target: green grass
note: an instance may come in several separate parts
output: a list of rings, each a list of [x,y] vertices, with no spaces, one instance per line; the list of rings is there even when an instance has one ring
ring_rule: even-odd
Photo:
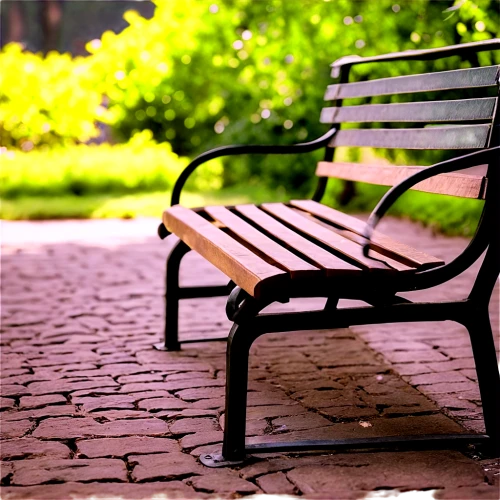
[[[0,203],[0,217],[7,220],[28,220],[100,218],[132,218],[148,216],[160,218],[163,210],[170,205],[170,192],[154,192],[123,195],[87,195],[83,196],[67,195],[50,197],[28,196],[4,200]],[[399,200],[390,212],[390,214],[421,222],[439,232],[451,235],[470,236],[474,231],[480,216],[483,202],[418,192],[410,192]],[[273,190],[258,186],[240,186],[209,193],[184,192],[181,199],[183,205],[194,207],[211,204],[261,203],[267,201],[284,201],[297,196],[282,189]],[[357,185],[358,196],[346,207],[339,207],[336,201],[341,187],[333,182],[324,199],[326,204],[350,213],[370,212],[386,190],[386,188],[361,184]]]
[[[69,195],[54,197],[30,196],[2,200],[0,206],[0,218],[7,220],[36,220],[59,219],[112,218],[132,218],[149,216],[161,218],[162,211],[170,205],[170,192],[154,192],[112,196],[98,195],[87,195],[83,196]],[[183,205],[194,207],[212,204],[261,203],[267,201],[285,201],[289,198],[284,190],[271,190],[259,187],[241,187],[226,189],[214,193],[206,194],[187,192],[182,195],[181,201]]]

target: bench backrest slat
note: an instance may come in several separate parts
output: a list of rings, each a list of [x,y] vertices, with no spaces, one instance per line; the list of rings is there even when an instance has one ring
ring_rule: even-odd
[[[343,162],[319,162],[315,174],[322,177],[334,177],[340,179],[387,186],[392,186],[402,181],[413,174],[425,169],[425,167],[358,164]],[[416,184],[413,189],[419,191],[477,199],[484,199],[487,180],[484,176],[458,173],[451,173],[439,175]]]
[[[321,178],[335,177],[343,180],[393,186],[426,167],[407,166],[369,165],[333,161],[333,149],[339,147],[359,147],[416,150],[455,150],[470,151],[497,145],[500,137],[500,122],[498,118],[500,100],[499,87],[500,65],[495,65],[447,71],[439,71],[351,82],[348,76],[350,65],[359,65],[372,60],[354,57],[341,60],[337,66],[346,65],[342,74],[335,70],[334,75],[340,76],[340,83],[328,86],[324,99],[334,102],[322,109],[320,123],[331,124],[337,130],[328,143],[325,161],[318,164],[316,174]],[[415,190],[477,199],[485,199],[488,174],[469,175],[459,172],[434,177],[414,186]],[[500,47],[500,39],[492,45]]]
[[[483,125],[472,125],[410,129],[347,129],[338,131],[329,143],[329,147],[347,146],[362,147],[385,148],[416,149],[426,150],[431,149],[477,149],[487,147],[489,132],[492,126],[485,124]]]
[[[442,122],[492,120],[497,99],[493,97],[486,98],[421,102],[386,104],[379,104],[323,108],[320,119],[321,123],[372,122]]]
[[[325,100],[341,99],[410,93],[472,88],[496,86],[499,66],[489,66],[478,68],[466,69],[397,77],[350,83],[329,85],[325,95]]]

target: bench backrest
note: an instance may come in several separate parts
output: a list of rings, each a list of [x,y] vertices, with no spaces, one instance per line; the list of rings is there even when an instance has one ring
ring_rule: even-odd
[[[332,102],[321,111],[321,122],[340,128],[328,144],[331,149],[341,146],[428,150],[467,150],[462,153],[498,145],[498,93],[500,66],[494,65],[474,68],[401,76],[348,83],[346,72],[341,72],[353,64],[373,61],[378,58],[348,59],[344,68],[341,64],[334,65],[333,76],[340,72],[341,82],[328,86],[324,99]],[[383,185],[394,185],[424,167],[413,166],[397,167],[385,165],[369,165],[341,162],[323,161],[318,164],[316,175],[326,178],[330,177]],[[460,173],[439,175],[414,187],[423,191],[471,198],[484,199],[487,185],[485,176]],[[411,98],[411,102],[374,104],[343,105],[345,100],[362,98],[366,101],[381,96],[399,96],[404,95]],[[441,97],[447,92],[464,93],[479,89],[491,95],[486,97],[450,99]],[[479,50],[500,48],[500,40],[493,40],[487,45],[469,44]],[[453,54],[436,52],[435,57],[428,51],[423,58],[435,59]],[[417,58],[401,52],[395,59]],[[358,124],[356,128],[341,129],[343,124]],[[432,100],[425,100],[430,95]]]

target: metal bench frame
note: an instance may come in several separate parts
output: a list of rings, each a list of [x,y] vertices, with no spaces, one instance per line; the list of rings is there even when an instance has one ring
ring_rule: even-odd
[[[285,301],[289,298],[275,297],[271,300],[256,300],[232,282],[225,286],[179,287],[179,268],[182,258],[191,248],[177,239],[166,262],[166,314],[164,342],[155,346],[159,350],[178,350],[183,343],[227,340],[225,428],[222,455],[208,454],[199,458],[206,466],[217,467],[239,463],[250,453],[354,448],[421,447],[449,447],[472,442],[484,443],[497,457],[500,453],[500,380],[488,310],[489,301],[500,271],[500,165],[496,164],[500,156],[499,134],[493,134],[489,148],[434,165],[411,176],[389,190],[372,213],[366,228],[365,254],[369,255],[371,234],[378,222],[397,199],[412,186],[432,176],[486,163],[488,180],[483,213],[476,232],[469,245],[457,258],[441,267],[417,273],[405,289],[399,288],[398,292],[429,288],[447,282],[467,269],[485,252],[485,256],[470,293],[465,300],[427,303],[410,301],[389,290],[385,293],[358,290],[352,297],[366,301],[370,306],[337,309],[338,298],[331,289],[307,291],[299,296],[322,296],[328,299],[322,311],[293,312],[274,314],[260,312],[273,301]],[[327,440],[246,445],[245,438],[249,351],[254,341],[266,333],[343,328],[355,325],[453,320],[466,327],[470,336],[483,408],[486,434],[465,434],[367,438],[361,439]],[[226,310],[228,318],[234,323],[226,340],[205,338],[183,341],[178,339],[178,307],[180,299],[223,296],[229,295]],[[275,154],[306,153],[325,147],[325,161],[332,161],[335,149],[326,147],[339,128],[334,126],[323,136],[311,142],[287,146],[268,146],[258,145],[221,147],[202,154],[187,166],[178,179],[172,193],[171,206],[178,204],[183,186],[190,175],[202,163],[221,156],[247,154]],[[333,64],[333,76],[338,76],[340,83],[348,82],[350,68],[359,63],[410,60],[431,60],[454,55],[466,56],[480,51],[500,49],[500,39],[427,50],[403,52],[368,58],[351,57],[341,58]],[[328,179],[321,176],[312,199],[319,202],[324,194]],[[162,223],[159,228],[159,237],[164,238],[170,234]],[[500,126],[500,114],[497,108],[493,124],[495,130]]]

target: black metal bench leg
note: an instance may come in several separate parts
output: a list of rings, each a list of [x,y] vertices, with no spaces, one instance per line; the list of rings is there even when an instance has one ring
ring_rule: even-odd
[[[159,350],[177,351],[180,350],[180,344],[178,338],[178,329],[179,307],[180,294],[179,279],[179,271],[181,260],[191,250],[182,240],[178,240],[175,244],[167,258],[166,265],[165,292],[165,318],[164,343],[155,344],[154,347]]]
[[[490,450],[500,457],[500,378],[495,349],[494,341],[488,311],[485,307],[485,310],[472,316],[466,324],[470,336],[482,403],[486,433],[491,437],[492,450]]]
[[[230,332],[227,342],[226,365],[226,391],[225,398],[226,404],[224,420],[225,424],[222,454],[225,460],[230,461],[244,460],[245,453],[246,415],[247,397],[249,352],[252,342],[252,336],[247,326],[234,324]]]

